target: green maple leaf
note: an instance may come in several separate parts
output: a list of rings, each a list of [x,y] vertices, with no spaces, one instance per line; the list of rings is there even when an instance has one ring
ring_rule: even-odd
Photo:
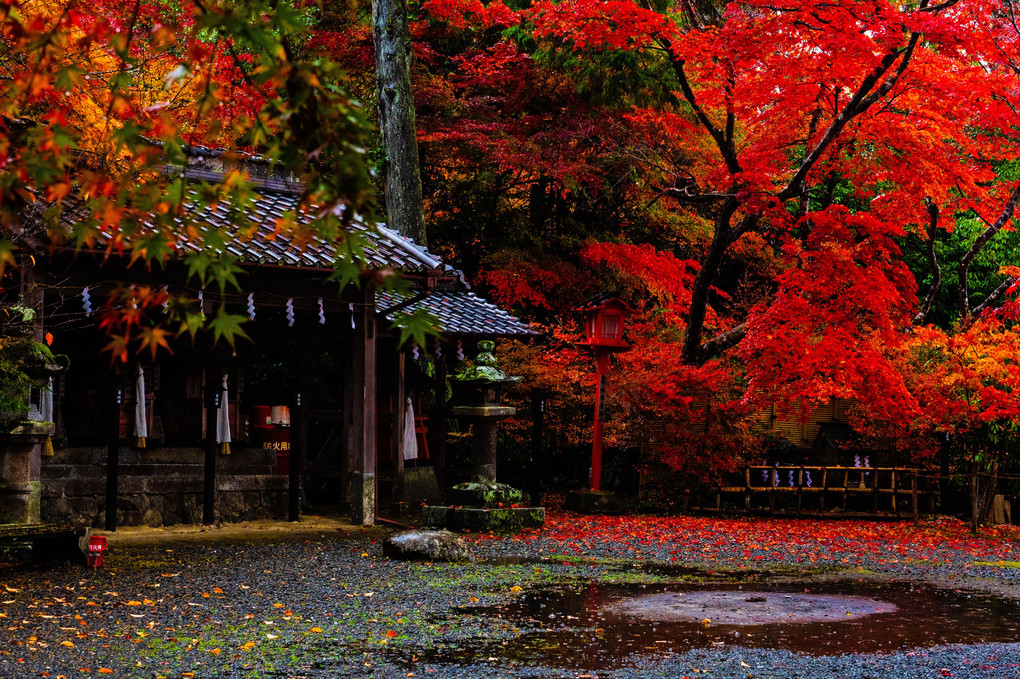
[[[212,330],[215,342],[219,342],[222,338],[233,347],[237,338],[250,339],[242,328],[242,324],[248,320],[246,316],[235,314],[231,314],[227,312],[224,305],[221,305],[214,316],[208,323],[209,328]]]

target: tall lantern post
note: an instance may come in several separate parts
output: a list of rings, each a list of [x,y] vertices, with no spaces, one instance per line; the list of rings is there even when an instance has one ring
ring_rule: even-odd
[[[579,343],[592,349],[596,355],[596,385],[590,485],[592,493],[600,491],[603,444],[603,425],[601,415],[609,365],[609,356],[613,353],[626,351],[631,348],[623,339],[624,321],[634,310],[613,295],[600,295],[575,310],[584,313],[585,340]]]

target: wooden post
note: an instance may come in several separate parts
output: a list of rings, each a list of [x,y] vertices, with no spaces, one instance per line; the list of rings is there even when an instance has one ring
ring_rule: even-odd
[[[873,492],[872,497],[873,513],[877,514],[879,505],[879,473],[877,468],[873,468],[874,476],[872,487]]]
[[[300,504],[301,482],[307,448],[305,409],[302,400],[302,394],[297,392],[291,416],[291,434],[288,482],[288,521],[295,522],[300,521]]]
[[[601,486],[601,475],[603,444],[603,427],[600,417],[605,377],[608,371],[609,353],[603,349],[599,349],[597,359],[595,407],[591,468],[591,491],[599,491]]]
[[[848,490],[850,481],[849,478],[849,469],[843,468],[843,474],[842,505],[842,510],[845,511],[847,504]],[[862,479],[863,482],[863,476]]]
[[[391,448],[393,452],[394,460],[393,499],[394,503],[402,503],[404,499],[404,441],[406,409],[406,354],[398,348],[396,362],[396,382],[393,395],[393,408],[392,439]]]
[[[916,469],[911,475],[911,491],[912,513],[913,522],[917,522],[919,518],[918,495],[917,474]]]
[[[796,489],[796,497],[797,507],[796,512],[797,516],[802,516],[802,501],[804,477],[804,468],[802,465],[799,469],[798,473]]]
[[[376,465],[377,388],[375,295],[373,287],[366,286],[359,311],[355,313],[355,326],[353,350],[353,362],[351,378],[354,394],[351,405],[351,434],[349,438],[352,445],[351,502],[352,520],[356,525],[374,526],[376,514]]]
[[[120,413],[120,407],[123,400],[123,386],[118,383],[112,386],[109,401],[111,410],[107,446],[105,515],[104,529],[108,531],[115,531],[117,527],[117,507],[119,476]]]
[[[531,506],[540,506],[544,478],[546,474],[542,472],[550,467],[546,462],[543,449],[544,429],[544,417],[547,403],[548,391],[540,387],[536,387],[531,392],[532,435],[530,468],[529,499]]]
[[[744,505],[745,513],[750,513],[752,497],[751,492],[750,467],[745,467],[745,490]]]
[[[204,393],[206,432],[203,487],[203,524],[215,524],[216,474],[217,449],[216,436],[216,426],[217,422],[216,413],[219,403],[221,387],[214,379],[210,381],[208,370]]]
[[[895,468],[890,471],[891,477],[891,508],[894,514],[898,515],[897,496],[897,483],[896,470]]]
[[[430,448],[435,457],[434,464],[440,491],[445,498],[445,487],[446,442],[448,431],[449,406],[447,400],[447,360],[445,353],[438,358],[436,368],[436,388],[435,410],[430,421],[430,430],[429,434],[432,438]]]

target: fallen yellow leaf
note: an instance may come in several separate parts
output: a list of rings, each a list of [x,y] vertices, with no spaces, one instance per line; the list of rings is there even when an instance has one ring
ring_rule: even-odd
[[[318,627],[313,627],[309,630],[313,633],[320,633],[323,631],[322,628]]]
[[[70,648],[74,648],[75,646],[73,642],[65,640],[60,643],[61,646],[64,646]]]

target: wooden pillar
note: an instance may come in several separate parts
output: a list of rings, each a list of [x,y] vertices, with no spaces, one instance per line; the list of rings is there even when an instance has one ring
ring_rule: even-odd
[[[919,520],[918,494],[917,473],[915,469],[911,474],[911,494],[912,514],[912,518],[915,523]]]
[[[393,500],[396,504],[404,501],[404,441],[406,410],[406,354],[398,348],[396,359],[396,378],[393,396],[393,407],[392,446],[394,461]]]
[[[300,504],[301,482],[307,450],[307,446],[305,409],[302,400],[302,394],[298,392],[295,398],[291,419],[290,461],[288,484],[288,520],[293,522],[300,521]]]
[[[353,396],[350,406],[351,416],[349,441],[351,445],[351,503],[352,521],[357,525],[369,526],[375,524],[376,510],[376,466],[377,387],[375,295],[372,287],[366,287],[359,311],[355,311],[355,323],[351,379]]]
[[[436,369],[436,388],[435,410],[430,420],[430,433],[432,437],[430,448],[434,455],[434,466],[440,491],[445,497],[445,469],[446,457],[445,453],[448,430],[449,406],[447,399],[447,361],[445,353],[438,358]]]
[[[603,426],[601,418],[602,402],[604,396],[606,377],[609,365],[609,352],[604,350],[598,350],[596,376],[596,385],[592,450],[590,486],[592,491],[599,491],[601,487],[601,480],[603,445]]]
[[[531,397],[532,429],[529,494],[530,504],[535,507],[541,505],[541,499],[544,482],[549,475],[548,471],[551,467],[546,460],[543,446],[544,438],[544,419],[548,396],[548,390],[541,387],[532,388]]]
[[[222,389],[219,383],[214,379],[210,378],[211,373],[207,368],[204,392],[205,418],[206,432],[203,483],[203,517],[202,522],[207,525],[215,523],[216,479],[217,446],[216,437],[217,419],[216,414]]]
[[[109,429],[107,445],[106,488],[104,529],[108,531],[115,531],[117,527],[117,506],[119,478],[120,412],[120,406],[123,400],[123,387],[118,382],[111,386],[109,401],[110,406]]]

